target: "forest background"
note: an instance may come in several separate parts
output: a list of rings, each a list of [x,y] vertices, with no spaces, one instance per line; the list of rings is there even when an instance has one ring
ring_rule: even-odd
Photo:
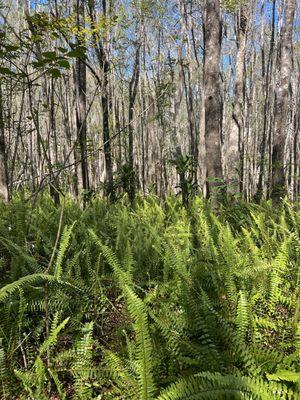
[[[164,196],[179,186],[185,192],[199,191],[208,196],[213,192],[222,192],[226,186],[228,194],[249,200],[273,197],[274,202],[287,194],[294,201],[299,194],[299,4],[295,1],[228,1],[219,2],[146,0],[136,1],[51,1],[29,2],[25,0],[1,2],[1,70],[0,123],[1,129],[0,152],[0,184],[2,198],[6,201],[16,188],[29,188],[35,194],[47,186],[57,203],[60,191],[89,197],[98,190],[114,199],[123,191],[127,192],[132,202],[136,191]]]

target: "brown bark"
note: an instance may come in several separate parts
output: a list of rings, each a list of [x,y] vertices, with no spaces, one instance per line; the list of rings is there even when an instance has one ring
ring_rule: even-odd
[[[207,0],[205,5],[204,16],[204,80],[205,102],[205,134],[206,162],[207,194],[211,199],[213,205],[216,205],[217,200],[222,197],[224,185],[221,158],[221,131],[222,109],[220,86],[220,62],[221,40],[220,3],[218,0]]]

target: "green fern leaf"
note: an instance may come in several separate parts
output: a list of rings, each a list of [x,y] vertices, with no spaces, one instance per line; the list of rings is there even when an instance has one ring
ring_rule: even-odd
[[[65,226],[60,242],[60,244],[55,265],[54,274],[54,275],[58,280],[61,278],[62,272],[62,264],[63,258],[68,248],[69,243],[71,236],[72,231],[76,222],[74,222],[69,228]]]
[[[155,391],[155,387],[153,379],[152,364],[152,347],[148,329],[147,314],[142,300],[126,285],[124,289],[129,311],[131,316],[134,320],[134,328],[136,333],[137,355],[137,368],[140,384],[140,400],[151,400]]]

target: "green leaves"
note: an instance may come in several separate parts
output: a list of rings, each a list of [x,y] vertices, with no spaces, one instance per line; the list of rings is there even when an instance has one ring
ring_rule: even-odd
[[[7,44],[5,45],[4,46],[4,47],[7,53],[8,52],[14,52],[20,49],[20,45],[11,44]]]
[[[65,69],[69,69],[70,68],[70,64],[68,60],[64,59],[60,59],[62,60],[58,60],[58,65],[63,68]]]
[[[228,399],[269,400],[283,399],[282,395],[286,391],[282,388],[266,384],[258,379],[239,376],[227,375],[223,375],[216,373],[203,372],[188,378],[179,380],[177,383],[170,385],[170,387],[163,391],[157,400],[187,400],[191,399],[196,400],[221,400]]]
[[[52,282],[57,281],[57,279],[51,275],[40,273],[42,274],[34,274],[25,276],[5,286],[0,289],[0,302],[2,302],[6,300],[9,296],[10,295],[24,286],[40,284],[42,282]]]
[[[240,0],[222,0],[221,4],[223,8],[228,11],[233,13],[237,11],[240,3]],[[245,0],[241,0],[243,1]]]
[[[146,309],[142,300],[127,286],[124,286],[124,292],[130,314],[134,321],[134,328],[136,335],[136,365],[140,387],[139,393],[140,393],[139,399],[144,400],[149,400],[153,399],[155,388],[153,377],[153,361],[152,346],[149,331]]]
[[[15,76],[16,74],[15,72],[6,67],[0,67],[0,74],[3,75]]]
[[[32,66],[37,69],[43,67],[49,63],[49,60],[47,59],[42,59],[44,60],[34,61],[32,62]]]
[[[46,352],[50,347],[55,346],[57,342],[57,338],[59,334],[65,327],[69,321],[70,319],[70,317],[68,317],[61,323],[57,326],[56,325],[56,320],[54,321],[55,323],[52,327],[51,329],[51,333],[49,336],[43,343],[40,347],[39,351],[39,355],[41,356],[46,353]]]
[[[47,52],[42,52],[42,56],[47,59],[50,60],[52,60],[53,61],[57,59],[57,55],[55,51],[45,51]]]
[[[61,73],[59,69],[55,68],[51,68],[53,69],[49,69],[48,71],[51,75],[53,78],[57,78],[61,77]]]
[[[46,69],[46,72],[54,78],[60,78],[65,70],[69,70],[71,67],[70,61],[74,58],[85,58],[85,53],[86,49],[78,46],[79,47],[75,47],[70,51],[62,47],[57,47],[57,51],[46,51],[41,54],[41,58],[37,60],[32,62],[32,66],[36,69]]]
[[[75,346],[75,359],[72,366],[72,372],[75,381],[74,384],[76,394],[76,398],[83,400],[92,398],[92,389],[89,383],[90,371],[92,370],[93,346],[93,322],[88,322],[82,327],[81,332],[81,337],[77,342]]]
[[[32,66],[36,69],[45,68],[43,67],[47,68],[47,71],[52,77],[57,78],[61,77],[61,68],[62,70],[69,69],[70,67],[70,63],[65,57],[57,55],[56,52],[44,52],[42,54],[44,58],[37,61],[32,62]]]
[[[73,49],[67,53],[66,52],[66,56],[73,58],[83,58],[87,57],[85,55],[86,49],[82,47],[78,47]]]
[[[153,400],[222,400],[227,399],[270,400],[294,400],[298,394],[299,371],[300,327],[297,316],[297,276],[299,256],[298,213],[292,207],[288,214],[255,205],[227,206],[215,213],[204,200],[196,197],[186,210],[174,195],[163,203],[154,196],[139,200],[135,209],[130,209],[124,200],[111,204],[102,199],[96,199],[83,211],[73,200],[65,199],[64,214],[65,227],[62,232],[55,257],[49,268],[49,274],[24,274],[45,269],[57,234],[57,223],[61,210],[54,207],[49,197],[40,198],[31,212],[29,229],[24,229],[24,214],[30,209],[20,201],[18,211],[10,203],[2,209],[1,257],[0,272],[8,284],[0,289],[1,313],[0,332],[0,375],[6,378],[13,369],[19,382],[16,386],[16,396],[30,399],[48,399],[50,383],[52,394],[62,399],[69,399],[71,390],[74,398],[88,400],[103,396],[108,399]],[[65,276],[75,286],[81,289],[65,290]],[[15,227],[9,230],[5,224],[12,219]],[[7,397],[11,396],[10,385],[5,385]],[[45,314],[49,323],[45,330]],[[24,367],[23,349],[27,363]],[[279,279],[274,280],[273,271]]]
[[[267,374],[267,378],[272,381],[283,381],[287,382],[300,383],[300,372],[298,372],[287,370],[280,370],[273,374]]]
[[[69,243],[71,236],[72,231],[75,224],[75,221],[69,228],[65,226],[60,242],[60,244],[57,257],[55,266],[54,275],[58,280],[61,278],[62,272],[62,262],[65,254],[68,248]]]
[[[249,323],[248,308],[247,300],[245,295],[242,289],[239,293],[238,303],[237,308],[236,322],[238,335],[240,339],[240,340],[244,341],[246,337],[248,327]]]

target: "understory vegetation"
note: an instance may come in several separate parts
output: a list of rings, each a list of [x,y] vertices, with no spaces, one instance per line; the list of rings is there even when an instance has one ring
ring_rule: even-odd
[[[40,195],[33,207],[25,201],[20,192],[10,203],[0,208],[0,316],[0,399],[106,399],[166,400],[193,399],[298,399],[300,386],[300,216],[297,208],[286,201],[276,210],[269,201],[260,205],[243,203],[222,206],[215,212],[208,203],[198,196],[185,208],[177,197],[168,197],[163,201],[155,197],[137,198],[133,209],[125,197],[112,204],[108,200],[95,198],[84,210],[74,201],[66,197],[57,208],[49,197]]]

